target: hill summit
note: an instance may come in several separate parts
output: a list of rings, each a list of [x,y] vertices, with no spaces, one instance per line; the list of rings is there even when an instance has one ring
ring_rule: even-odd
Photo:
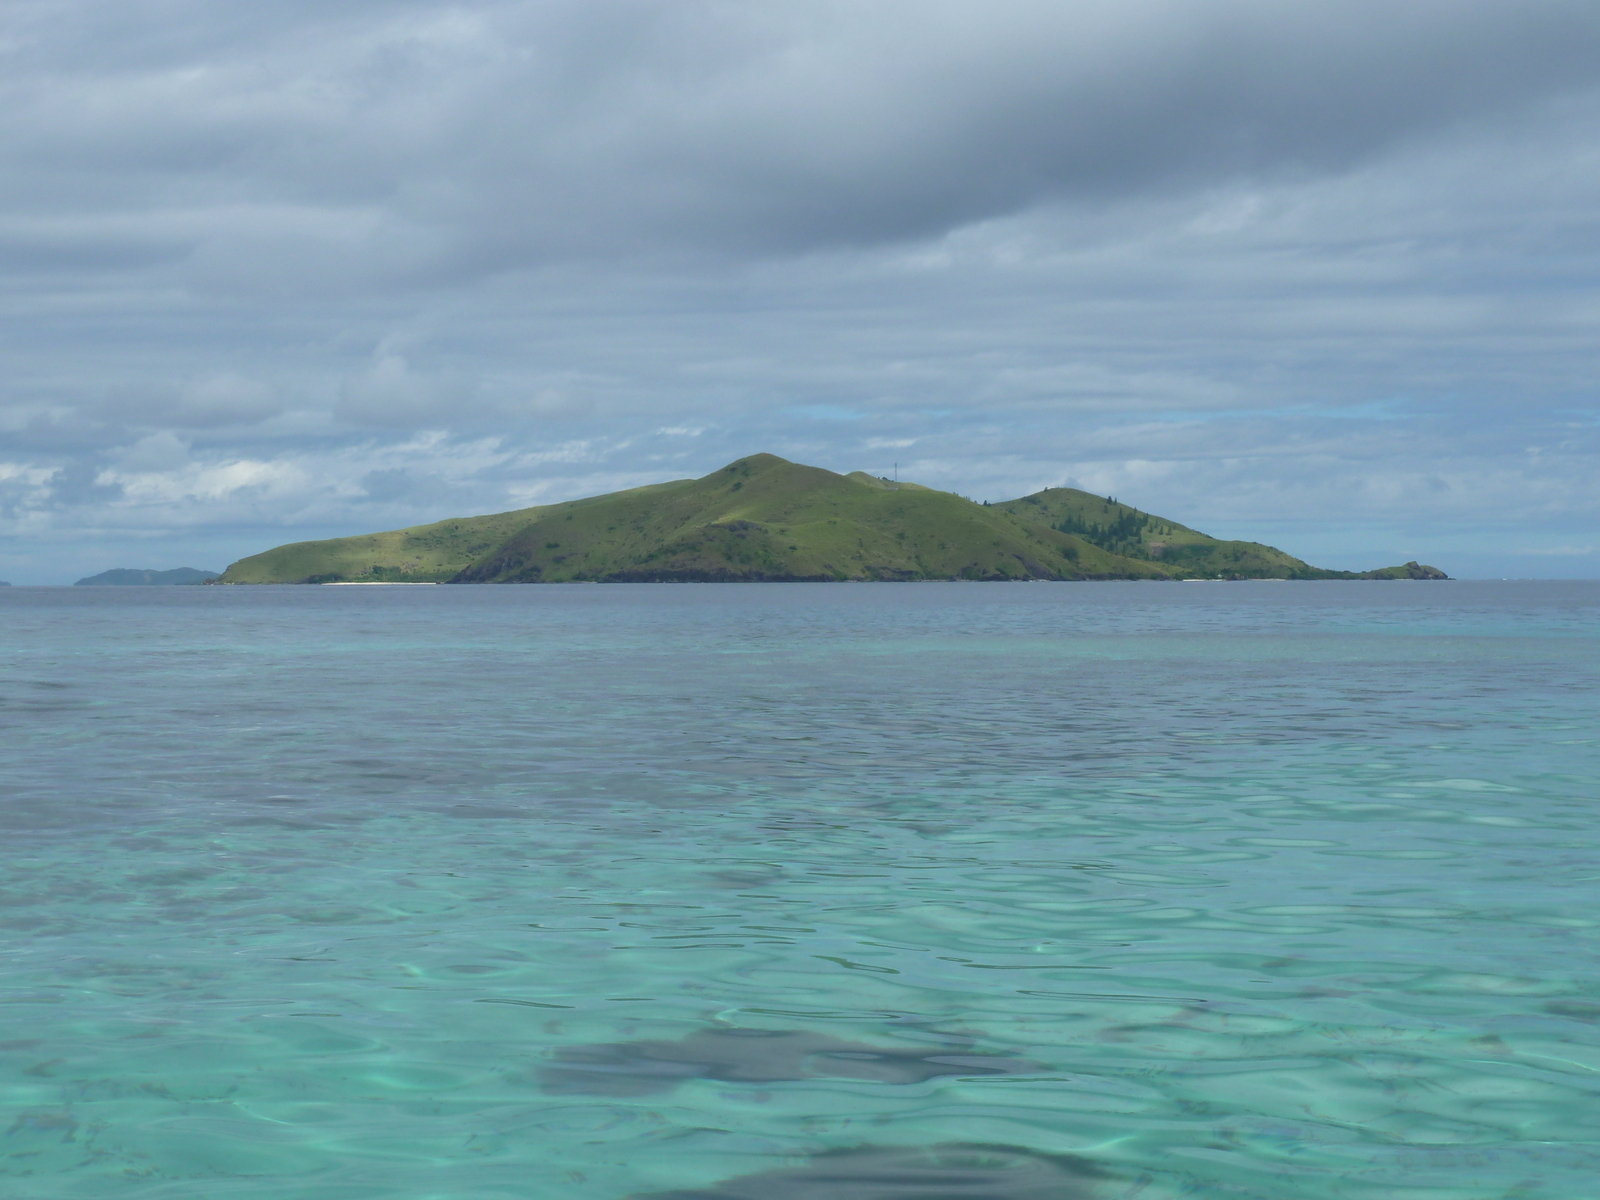
[[[736,461],[711,474],[573,501],[362,536],[286,545],[236,562],[214,583],[451,582],[686,582],[1233,578],[1325,579],[1445,577],[1414,563],[1362,574],[1321,570],[1267,545],[1219,540],[1170,521],[1076,489],[1056,488],[992,506],[912,483],[895,483],[857,471],[847,476],[760,453]]]

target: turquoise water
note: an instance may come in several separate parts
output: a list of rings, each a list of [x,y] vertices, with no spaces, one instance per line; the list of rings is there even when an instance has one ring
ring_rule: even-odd
[[[1581,1199],[1600,1177],[1600,905],[1600,583],[1330,583],[30,589],[1,590],[0,1193],[32,1200],[735,1197],[774,1200]]]

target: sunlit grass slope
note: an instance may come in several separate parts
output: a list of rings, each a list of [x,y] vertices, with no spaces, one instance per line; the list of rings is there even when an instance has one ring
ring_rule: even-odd
[[[446,520],[416,527],[356,536],[283,545],[231,564],[216,583],[312,583],[346,581],[442,582],[500,544],[537,517],[541,509],[531,508],[506,513]]]
[[[552,506],[538,506],[502,513],[450,519],[410,528],[356,536],[283,545],[233,563],[215,583],[445,582],[528,526]],[[681,485],[669,482],[615,494],[619,496],[648,493]]]
[[[1159,565],[1116,556],[1077,537],[949,493],[862,476],[844,476],[763,454],[741,459],[706,477],[670,485],[649,494],[623,493],[547,507],[512,540],[456,576],[458,582],[834,580],[1160,578],[1167,574]]]

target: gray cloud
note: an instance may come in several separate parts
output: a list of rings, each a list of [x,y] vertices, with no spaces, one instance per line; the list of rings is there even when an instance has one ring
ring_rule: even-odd
[[[82,461],[70,463],[57,469],[52,475],[49,486],[49,499],[56,506],[79,506],[113,501],[121,498],[124,489],[118,484],[101,482],[99,469],[93,462]]]
[[[214,291],[366,288],[408,278],[418,283],[576,255],[659,254],[674,247],[787,252],[926,237],[1063,198],[1099,202],[1239,178],[1340,170],[1426,133],[1473,118],[1509,119],[1544,100],[1600,83],[1600,19],[1589,4],[1536,0],[1514,6],[1441,0],[1284,4],[1242,0],[1124,0],[1066,5],[1032,0],[733,5],[700,0],[563,1],[449,6],[348,4],[319,9],[184,2],[148,7],[82,3],[28,9],[8,59],[8,220],[0,233],[43,266],[129,268],[187,254],[180,275]]]
[[[411,505],[441,502],[450,496],[450,488],[436,476],[419,474],[405,468],[389,468],[367,472],[359,481],[366,498],[374,503],[390,503],[399,502]]]
[[[152,393],[131,389],[109,396],[101,406],[102,417],[122,426],[134,428],[152,427],[197,430],[253,425],[279,414],[284,407],[270,384],[234,371],[216,371],[181,382],[175,387]]]
[[[474,386],[468,381],[428,375],[415,371],[401,354],[380,352],[364,370],[342,382],[340,402],[335,411],[341,417],[357,424],[410,428],[436,421],[454,425],[478,409]]]
[[[1461,554],[1471,527],[1507,562],[1536,553],[1566,574],[1600,567],[1586,533],[1600,513],[1592,345],[1600,195],[1600,19],[1589,3],[1404,0],[1287,5],[1243,0],[756,2],[646,0],[429,3],[63,2],[10,4],[0,27],[0,346],[0,577],[73,578],[115,564],[92,558],[141,539],[204,565],[283,541],[520,505],[702,471],[759,448],[843,469],[888,469],[989,499],[1071,479],[1215,531],[1283,539],[1310,558],[1431,543]],[[53,568],[41,546],[90,557]]]

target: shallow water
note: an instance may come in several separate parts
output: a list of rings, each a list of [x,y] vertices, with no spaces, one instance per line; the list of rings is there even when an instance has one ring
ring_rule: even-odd
[[[783,1197],[1053,1197],[1046,1163],[1085,1163],[1060,1196],[1290,1200],[1577,1200],[1600,1178],[1599,855],[1600,583],[1325,583],[30,589],[0,589],[0,946],[0,1194],[159,1200],[715,1196],[758,1182]],[[881,1164],[976,1143],[1017,1168],[1013,1184],[952,1174],[943,1191],[872,1191]]]

